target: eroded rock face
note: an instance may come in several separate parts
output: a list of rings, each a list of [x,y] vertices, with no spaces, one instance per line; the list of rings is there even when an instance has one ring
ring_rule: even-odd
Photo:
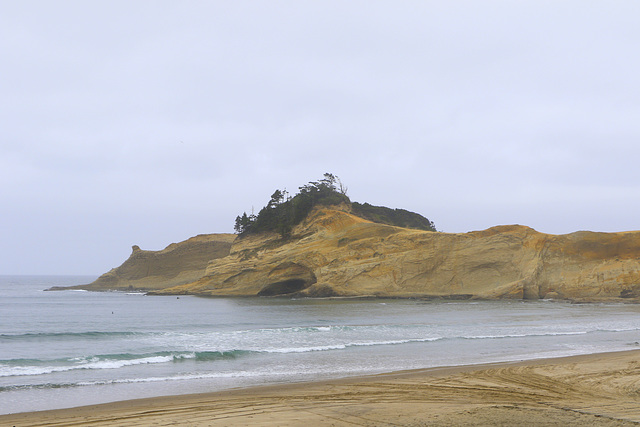
[[[212,234],[196,236],[180,243],[175,243],[160,251],[151,251],[141,250],[136,244],[132,248],[132,254],[122,265],[109,271],[90,284],[82,287],[86,289],[99,290],[158,290],[196,281],[204,275],[208,261],[229,255],[232,243],[236,236],[232,234]]]
[[[293,237],[284,241],[276,233],[242,237],[226,234],[198,236],[158,251],[145,251],[135,246],[129,259],[84,288],[95,290],[118,289],[143,289],[165,294],[195,294],[211,296],[294,296],[309,297],[358,296],[438,298],[537,299],[544,298],[592,301],[599,300],[639,301],[640,297],[640,232],[606,233],[580,232],[564,235],[547,235],[523,226],[500,226],[481,231],[456,234],[414,230],[373,223],[357,217],[345,210],[324,208],[315,210],[293,232]]]
[[[264,285],[257,294],[259,296],[273,296],[290,294],[302,291],[308,288],[312,285],[317,282],[316,276],[310,268],[293,262],[286,262],[279,265],[269,272],[267,276],[269,282]]]
[[[636,299],[640,294],[640,232],[602,233],[581,232],[559,236],[543,234],[524,226],[501,226],[482,231],[457,234],[419,231],[372,223],[340,210],[317,209],[293,232],[297,237],[284,242],[276,235],[245,236],[234,242],[228,256],[211,260],[203,276],[192,283],[166,289],[162,293],[192,293],[211,296],[288,295],[317,297],[334,296],[422,297],[510,299],[535,299],[544,298],[586,300]]]

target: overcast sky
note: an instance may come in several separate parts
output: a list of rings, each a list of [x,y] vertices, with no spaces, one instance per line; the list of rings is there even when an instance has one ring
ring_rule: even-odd
[[[292,191],[330,171],[340,177],[353,201],[403,208],[425,215],[443,232],[464,232],[504,224],[524,224],[546,233],[562,234],[579,230],[616,231],[640,229],[640,11],[639,1],[478,1],[56,1],[0,0],[0,274],[102,274],[127,259],[134,244],[154,251],[201,233],[232,232],[235,216],[264,206],[275,188]]]

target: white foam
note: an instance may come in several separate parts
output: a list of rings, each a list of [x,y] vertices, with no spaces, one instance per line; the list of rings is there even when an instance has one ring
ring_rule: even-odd
[[[98,358],[84,359],[74,358],[77,364],[62,366],[8,366],[0,367],[0,377],[17,376],[28,376],[41,375],[58,372],[65,372],[74,370],[109,369],[116,369],[128,366],[147,364],[153,364],[170,362],[174,360],[174,355],[168,355],[166,356],[155,356],[137,359],[111,360],[101,360]],[[186,355],[185,358],[190,358]]]
[[[299,347],[277,348],[270,348],[262,350],[262,352],[271,353],[300,353],[318,351],[343,350],[349,347],[368,346],[396,345],[417,342],[430,342],[444,339],[441,337],[432,337],[428,338],[418,338],[398,340],[374,341],[368,341],[352,342],[340,344],[320,346]]]
[[[546,332],[526,334],[510,334],[488,335],[479,335],[465,336],[459,337],[465,339],[491,339],[514,338],[539,337],[550,336],[559,336],[580,335],[584,335],[588,333],[588,331],[577,331],[573,332]]]

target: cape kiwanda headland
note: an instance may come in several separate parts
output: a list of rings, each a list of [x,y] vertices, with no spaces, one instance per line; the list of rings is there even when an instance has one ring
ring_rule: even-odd
[[[191,294],[209,296],[383,297],[511,299],[568,299],[578,301],[602,301],[613,300],[640,302],[640,232],[601,233],[582,231],[565,235],[544,234],[520,225],[501,226],[467,233],[446,233],[389,225],[399,221],[397,215],[389,221],[391,209],[349,203],[345,195],[330,203],[310,203],[301,221],[272,221],[265,228],[264,210],[274,218],[284,218],[282,211],[295,209],[288,205],[300,195],[283,203],[281,194],[274,193],[270,202],[257,217],[239,216],[235,223],[241,234],[201,235],[158,251],[142,251],[136,245],[128,260],[90,284],[78,287],[90,290],[145,290],[152,294]],[[397,210],[404,221],[410,212]],[[420,216],[429,226],[434,224]],[[329,181],[329,190],[336,191]]]

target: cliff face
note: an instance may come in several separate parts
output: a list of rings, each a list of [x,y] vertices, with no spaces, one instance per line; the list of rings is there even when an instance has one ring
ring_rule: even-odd
[[[212,234],[210,235],[200,235],[179,243],[172,244],[160,251],[150,251],[142,250],[137,246],[133,246],[132,254],[122,265],[109,271],[90,284],[81,288],[96,290],[157,290],[192,282],[201,278],[204,274],[209,261],[229,255],[232,244],[236,237],[232,234]]]
[[[330,209],[317,209],[292,233],[298,237],[283,242],[277,235],[239,237],[231,247],[228,256],[211,259],[201,277],[190,283],[163,289],[162,294],[195,294],[217,296],[281,295],[312,296],[445,297],[455,298],[526,299],[551,298],[581,300],[637,300],[640,296],[640,232],[612,233],[579,232],[566,235],[547,235],[523,226],[499,226],[484,231],[456,234],[412,230],[369,222],[343,211]]]
[[[172,245],[161,251],[143,251],[136,247],[127,261],[83,288],[93,290],[124,289],[142,289],[161,294],[195,294],[211,296],[271,296],[282,295],[320,297],[337,296],[420,297],[511,299],[536,299],[609,300],[640,301],[640,232],[606,233],[580,232],[564,235],[547,235],[523,226],[501,226],[482,231],[456,234],[414,230],[369,222],[341,209],[314,209],[305,221],[293,230],[294,237],[283,241],[276,233],[237,237],[230,234],[203,235]]]

